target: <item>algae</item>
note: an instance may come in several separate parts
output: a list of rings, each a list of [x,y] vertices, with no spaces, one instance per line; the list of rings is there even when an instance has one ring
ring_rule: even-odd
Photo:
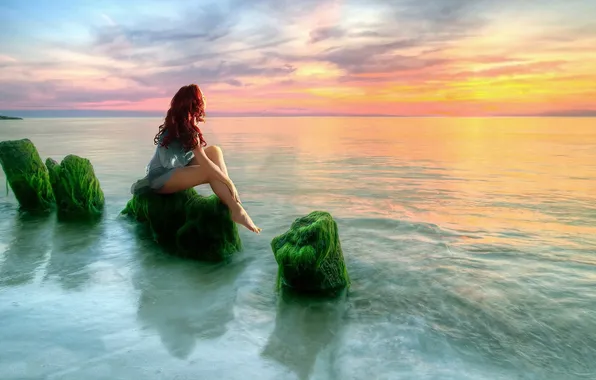
[[[99,182],[96,176],[91,162],[87,159],[74,155],[69,155],[64,158],[60,164],[50,158],[45,161],[49,172],[50,181],[56,200],[58,216],[64,218],[99,217],[103,212],[105,198]]]
[[[122,212],[147,226],[151,231],[156,242],[175,249],[175,253],[184,257],[205,261],[223,261],[242,249],[242,245],[238,232],[237,225],[233,222],[228,207],[215,195],[206,197],[198,194],[194,188],[172,194],[165,194],[147,193],[134,195]]]
[[[35,145],[28,139],[23,139],[19,140],[12,140],[0,142],[0,163],[6,175],[7,181],[22,209],[29,211],[38,211],[45,212],[53,209],[55,205],[55,197],[50,182],[48,171],[41,159]]]
[[[277,285],[278,289],[285,286],[301,292],[316,293],[322,293],[333,292],[349,286],[350,282],[344,259],[336,222],[328,212],[320,211],[314,211],[306,216],[296,219],[287,232],[274,238],[271,243],[271,247],[278,265],[278,272]]]

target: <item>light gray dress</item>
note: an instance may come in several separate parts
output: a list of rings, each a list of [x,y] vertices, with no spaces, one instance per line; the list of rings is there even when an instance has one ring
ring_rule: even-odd
[[[185,151],[181,143],[177,140],[172,140],[167,148],[158,144],[154,154],[146,168],[146,173],[145,177],[135,182],[131,188],[132,195],[159,191],[171,177],[176,168],[187,166],[194,157],[193,151]]]

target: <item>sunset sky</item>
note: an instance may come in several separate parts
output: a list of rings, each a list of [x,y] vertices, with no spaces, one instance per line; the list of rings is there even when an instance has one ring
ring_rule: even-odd
[[[174,92],[183,84],[198,83],[207,97],[208,114],[352,114],[468,116],[499,115],[596,115],[596,0],[235,0],[201,1],[166,0],[42,1],[1,0],[0,5],[0,110],[15,114],[38,110],[131,110],[164,113]]]

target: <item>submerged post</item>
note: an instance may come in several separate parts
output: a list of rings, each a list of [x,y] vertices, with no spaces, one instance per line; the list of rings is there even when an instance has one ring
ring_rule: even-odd
[[[185,257],[203,261],[222,261],[230,257],[235,253],[241,250],[242,245],[238,232],[237,225],[232,221],[229,209],[216,195],[207,197],[199,195],[194,188],[172,194],[162,194],[148,193],[134,195],[122,212],[148,227],[158,243],[174,248],[176,254]]]
[[[105,201],[103,192],[98,179],[95,174],[93,166],[89,160],[75,155],[69,155],[64,158],[60,164],[49,157],[46,161],[46,165],[48,169],[50,180],[56,199],[58,216],[64,218],[79,218],[96,217],[102,214]]]
[[[0,163],[6,175],[7,182],[12,190],[22,210],[43,212],[52,210],[55,205],[55,200],[53,191],[50,182],[48,171],[41,159],[39,154],[34,144],[28,139],[20,139],[0,142]]]
[[[350,283],[347,269],[345,264],[336,222],[328,212],[320,211],[314,211],[308,215],[295,220],[287,232],[274,238],[271,243],[271,247],[278,265],[278,278],[277,283],[278,289],[285,286],[301,292],[318,293],[334,292],[347,287]]]

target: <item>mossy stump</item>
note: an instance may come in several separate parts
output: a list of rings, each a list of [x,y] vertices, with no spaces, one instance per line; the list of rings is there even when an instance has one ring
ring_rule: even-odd
[[[237,225],[232,221],[229,209],[216,195],[206,197],[199,195],[194,188],[177,193],[168,195],[151,193],[136,195],[129,201],[122,213],[133,218],[149,227],[155,240],[159,243],[175,249],[177,255],[197,260],[217,262],[225,260],[243,248],[238,232]]]
[[[50,181],[56,200],[58,216],[62,218],[92,218],[100,216],[103,212],[105,200],[104,195],[99,182],[95,174],[93,166],[89,160],[75,155],[67,155],[59,165],[55,160],[48,158],[45,163],[49,173]]]
[[[308,215],[295,220],[287,232],[274,238],[271,243],[271,247],[278,265],[278,272],[277,285],[278,289],[285,286],[299,292],[310,293],[333,293],[348,286],[350,282],[343,255],[336,222],[328,212],[320,211],[314,211]]]
[[[28,139],[20,139],[0,142],[0,163],[6,175],[7,181],[20,205],[21,209],[29,211],[43,212],[48,211],[53,209],[55,205],[55,200],[49,177],[47,168],[42,161],[38,152],[34,144]]]

